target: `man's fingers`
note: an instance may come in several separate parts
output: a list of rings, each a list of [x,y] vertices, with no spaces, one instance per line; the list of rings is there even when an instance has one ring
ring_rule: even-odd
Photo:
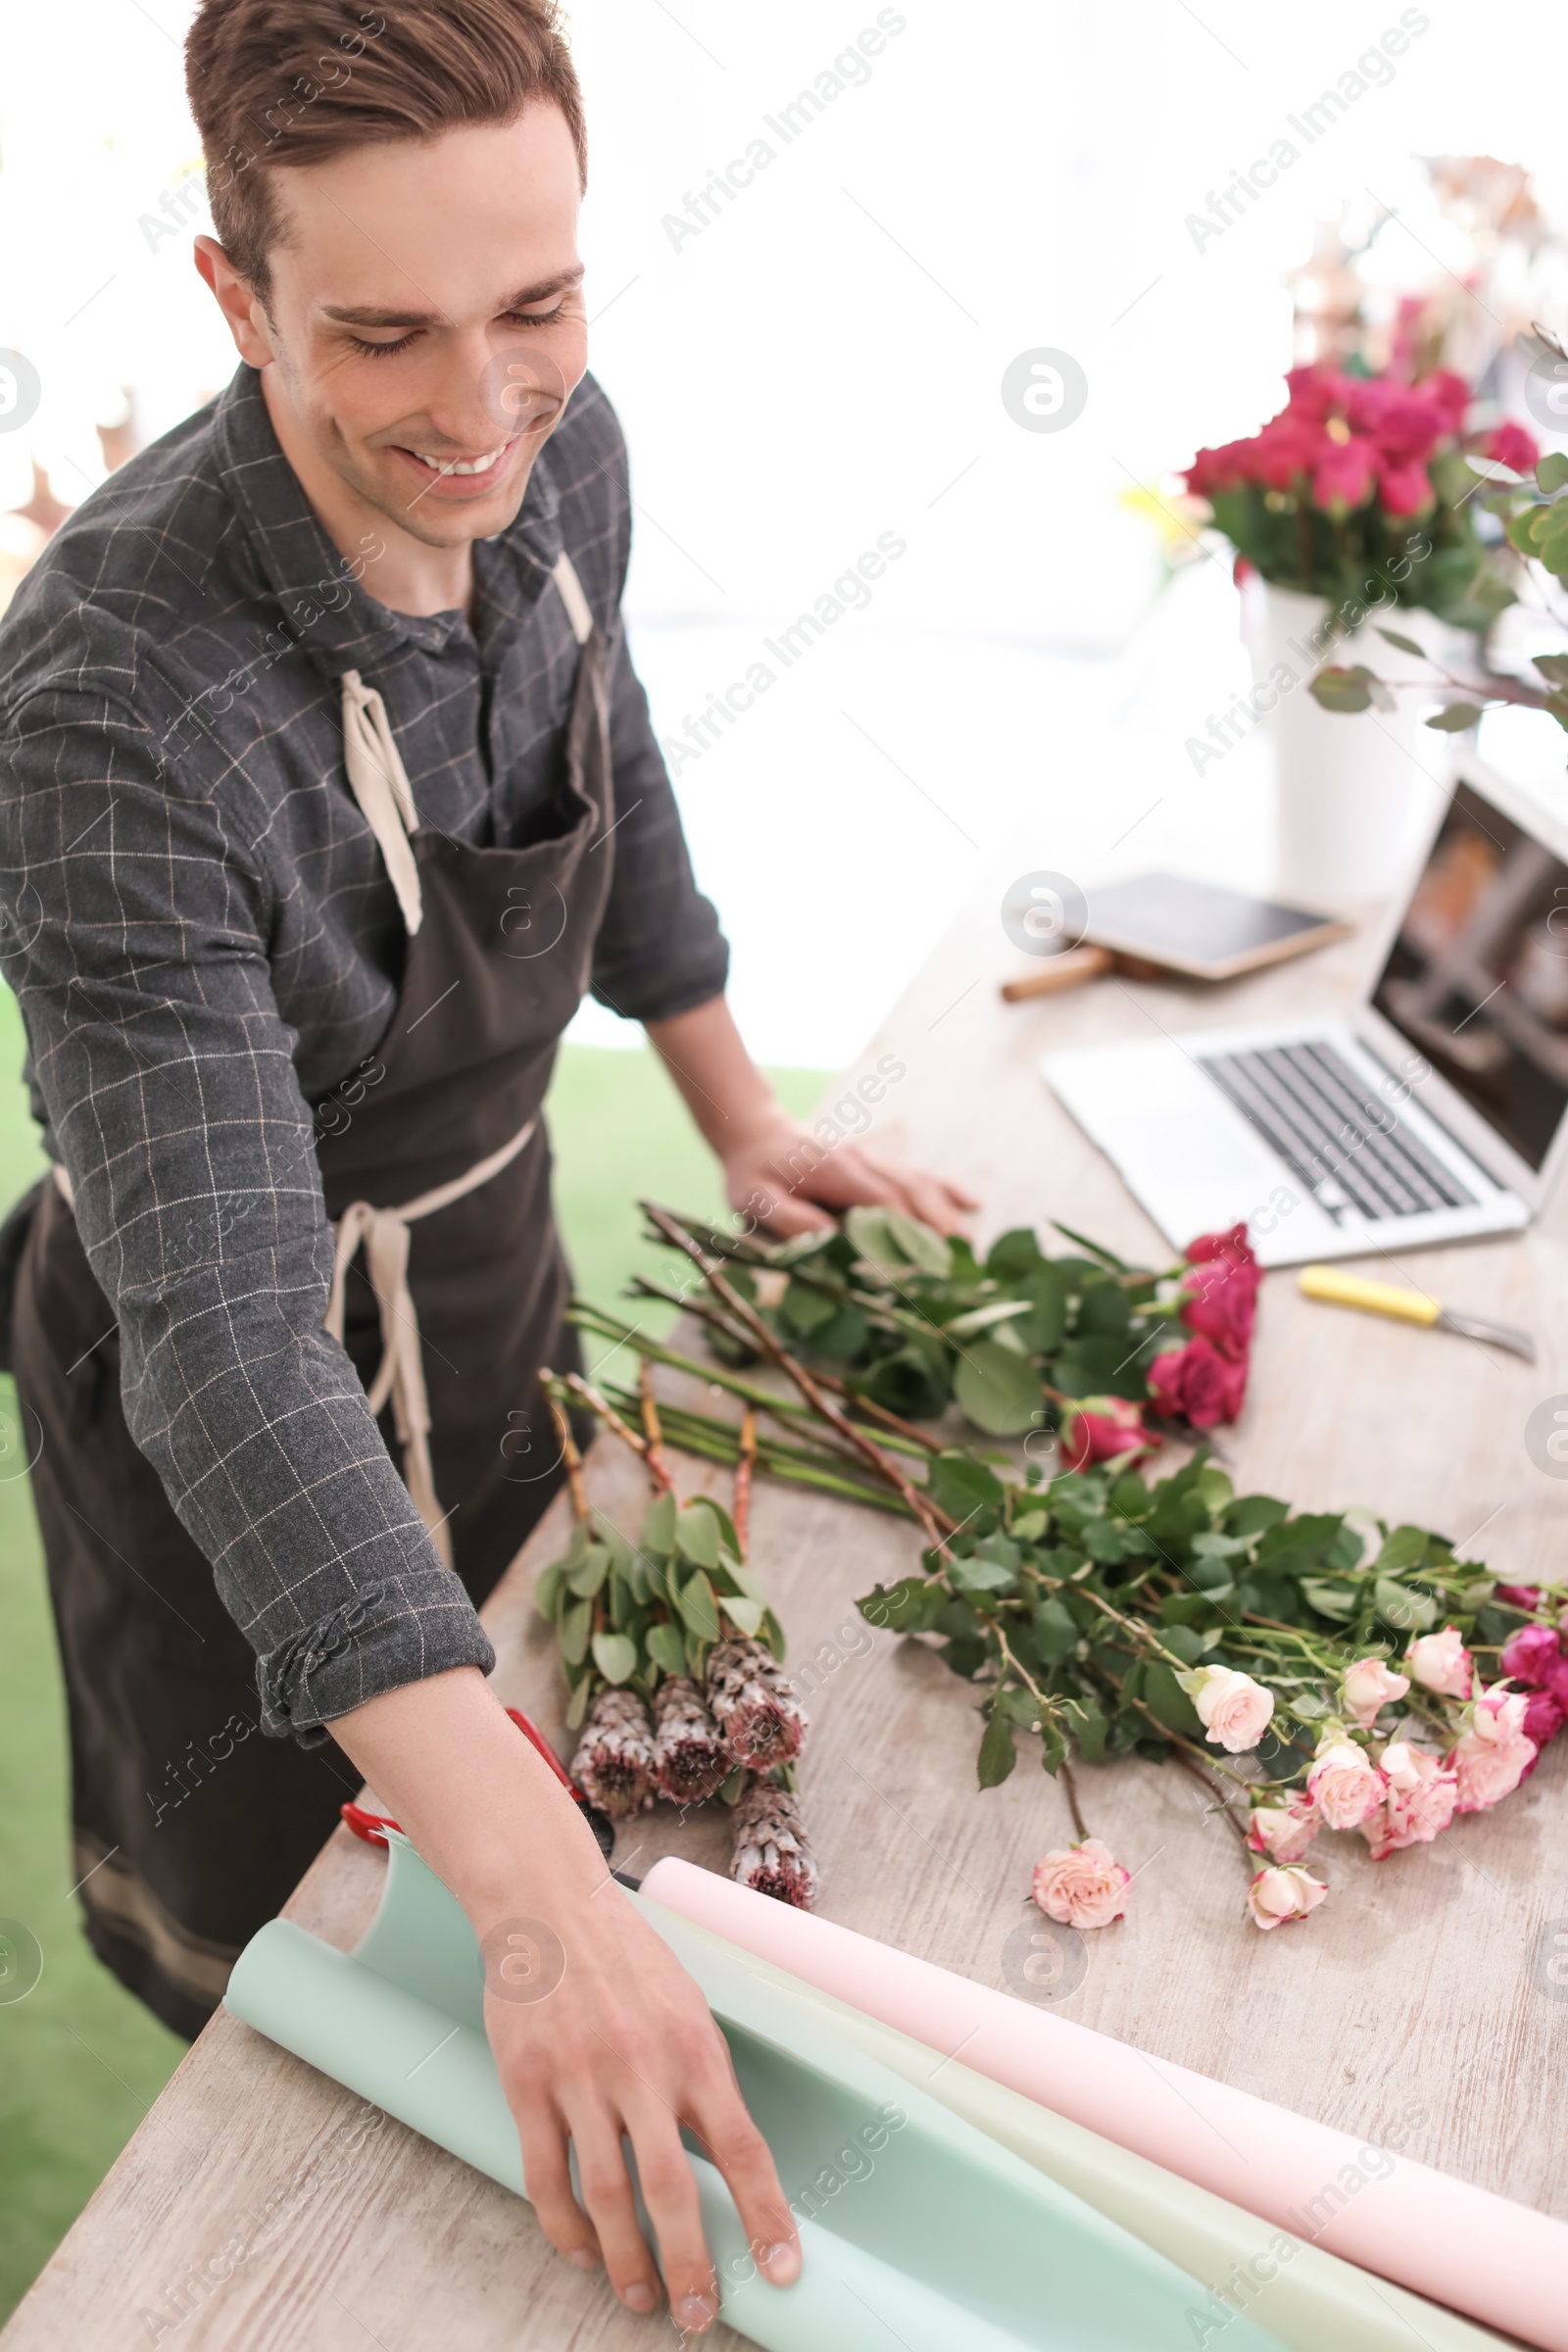
[[[605,2108],[572,2109],[569,2118],[581,2200],[592,2222],[610,2279],[620,2299],[632,2310],[645,2313],[654,2309],[661,2293],[657,2270],[638,2223],[617,2119]]]
[[[704,2237],[696,2180],[671,2108],[650,2099],[635,2102],[635,2112],[628,2118],[643,2199],[658,2239],[671,2318],[679,2328],[695,2333],[705,2329],[717,2315],[718,2297],[712,2266]]]
[[[600,2250],[595,2231],[573,2195],[568,2167],[565,2126],[544,2104],[531,2102],[519,2119],[519,2133],[526,2194],[548,2238],[555,2248],[582,2269],[596,2268]]]
[[[788,2285],[799,2276],[801,2259],[797,2225],[784,2194],[767,2144],[750,2117],[731,2076],[730,2082],[706,2101],[694,2123],[705,2150],[720,2170],[730,2189],[746,2230],[750,2250],[760,2272],[776,2285]]]

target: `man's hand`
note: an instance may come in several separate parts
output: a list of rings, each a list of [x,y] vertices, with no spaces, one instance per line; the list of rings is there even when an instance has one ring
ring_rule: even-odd
[[[825,1147],[806,1126],[785,1112],[748,1054],[722,996],[687,1013],[649,1026],[649,1033],[702,1133],[722,1163],[730,1205],[783,1236],[822,1227],[832,1221],[827,1213],[860,1203],[895,1207],[950,1235],[979,1203],[950,1181],[906,1166],[888,1155],[848,1143]]]
[[[759,2269],[776,2285],[790,2284],[801,2269],[797,2230],[769,2154],[742,2100],[724,2041],[698,1987],[610,1876],[579,1810],[473,1669],[459,1669],[384,1693],[330,1725],[334,1737],[465,1908],[485,1955],[485,2027],[518,2132],[527,2192],[550,2242],[582,2270],[602,2262],[627,2308],[648,2313],[659,2302],[660,2276],[638,2224],[623,2147],[629,2141],[659,2248],[673,2320],[687,2333],[706,2329],[718,2311],[716,2284],[701,2226],[696,2185],[679,2133],[685,2126],[729,2184]],[[567,2168],[570,2150],[577,2156],[578,2194]]]
[[[823,1145],[808,1128],[773,1103],[771,1116],[744,1134],[721,1156],[729,1204],[783,1237],[831,1223],[828,1213],[860,1203],[895,1207],[947,1235],[959,1231],[978,1202],[955,1184],[855,1144]]]

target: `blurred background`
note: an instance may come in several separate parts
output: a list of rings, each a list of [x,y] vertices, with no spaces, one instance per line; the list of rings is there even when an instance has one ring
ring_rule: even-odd
[[[1284,404],[1284,370],[1302,359],[1454,368],[1548,448],[1568,443],[1529,403],[1516,338],[1534,322],[1568,330],[1568,24],[1547,0],[1403,8],[1379,0],[1262,12],[1238,0],[1132,0],[1112,12],[1043,0],[940,8],[925,0],[798,0],[788,11],[703,0],[578,0],[569,22],[590,114],[591,179],[584,226],[594,367],[625,422],[638,516],[626,612],[704,882],[734,942],[733,1003],[754,1048],[800,1109],[855,1053],[966,898],[1035,867],[1097,881],[1165,862],[1256,887],[1271,871],[1267,796],[1255,739],[1197,771],[1186,743],[1250,684],[1229,556],[1175,478],[1199,448],[1250,435]],[[37,400],[0,408],[0,603],[69,510],[227,380],[233,352],[190,257],[209,217],[181,74],[181,0],[72,0],[10,15],[0,38],[0,342],[36,371]],[[0,2312],[24,2287],[177,2061],[179,2047],[97,1968],[76,1934],[68,1885],[62,1709],[14,1415],[1,1430],[0,1916],[56,1922],[38,1989],[0,2010]],[[575,1024],[553,1101],[565,1229],[585,1287],[611,1297],[636,1254],[634,1190],[715,1206],[710,1171],[636,1034],[590,1005]],[[1,1186],[11,1199],[35,1173],[15,1004],[0,1004]],[[900,548],[872,591],[786,666],[761,651],[878,543]],[[1042,351],[1083,402],[1068,425],[1034,430],[1018,387]],[[760,658],[777,683],[722,734],[702,713]],[[1562,804],[1562,756],[1544,727],[1523,753]]]

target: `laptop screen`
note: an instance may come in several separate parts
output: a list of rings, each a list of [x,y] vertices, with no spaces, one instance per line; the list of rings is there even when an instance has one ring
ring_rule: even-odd
[[[1568,865],[1469,785],[1460,784],[1452,798],[1372,998],[1377,1008],[1533,1169],[1541,1168],[1568,1104]]]

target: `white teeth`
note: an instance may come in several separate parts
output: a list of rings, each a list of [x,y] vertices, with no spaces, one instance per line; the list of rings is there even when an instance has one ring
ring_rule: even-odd
[[[499,448],[483,457],[470,461],[455,462],[416,452],[424,464],[441,472],[460,475],[472,475],[489,469],[505,453],[506,445]]]

